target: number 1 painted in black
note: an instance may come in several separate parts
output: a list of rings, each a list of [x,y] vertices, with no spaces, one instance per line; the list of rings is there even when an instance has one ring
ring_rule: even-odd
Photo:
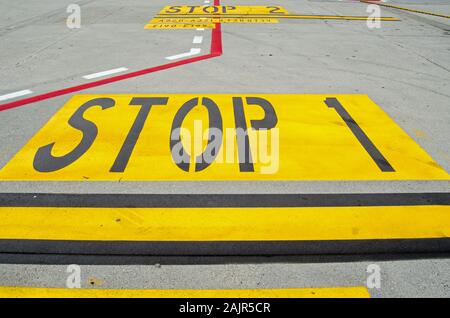
[[[326,98],[325,102],[328,107],[334,108],[350,129],[354,135],[372,158],[382,172],[395,172],[395,170],[387,160],[368,137],[360,127],[351,116],[340,103],[336,98]]]

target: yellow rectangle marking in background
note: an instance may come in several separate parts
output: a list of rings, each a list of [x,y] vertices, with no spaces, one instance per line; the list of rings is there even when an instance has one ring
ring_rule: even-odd
[[[97,289],[79,289],[57,288],[8,287],[0,287],[0,298],[370,298],[370,295],[366,287],[341,287],[319,288],[300,288],[278,289],[247,289],[225,290],[129,290],[123,289],[119,290]]]
[[[150,24],[173,23],[278,23],[278,19],[270,18],[253,18],[249,17],[249,18],[245,17],[241,18],[230,18],[223,17],[219,18],[155,18],[150,21]]]
[[[443,238],[450,237],[450,206],[379,206],[375,207],[312,207],[290,208],[76,208],[8,207],[0,208],[0,239],[111,241],[295,241],[322,240],[353,240]]]
[[[236,15],[251,14],[267,15],[278,14],[285,14],[289,13],[282,7],[278,6],[233,6],[229,5],[213,6],[204,5],[200,6],[166,6],[158,13],[166,15],[168,14],[179,15],[202,15],[219,14],[223,15],[230,14]]]
[[[78,95],[71,98],[53,117],[16,155],[0,172],[0,180],[143,180],[147,181],[182,180],[450,180],[449,175],[380,108],[365,95],[327,95],[229,94],[215,95],[211,94],[137,95]],[[172,158],[170,143],[172,124],[182,105],[195,98],[201,101],[210,100],[216,104],[223,124],[223,141],[215,161],[204,170],[195,171],[195,160],[201,152],[191,148],[194,143],[186,144],[188,139],[183,136],[183,146],[188,148],[187,153],[193,152],[188,172],[181,169]],[[272,105],[276,115],[277,124],[266,136],[266,147],[261,141],[264,131],[249,129],[250,148],[254,161],[254,172],[242,172],[238,159],[239,153],[236,140],[236,125],[233,98],[242,99],[246,126],[251,127],[252,123],[266,117],[262,107],[246,103],[248,97],[263,99]],[[110,100],[114,106],[106,109],[95,105],[83,112],[83,118],[99,130],[92,144],[83,154],[70,164],[51,172],[40,172],[34,167],[35,158],[39,149],[51,147],[51,156],[56,157],[52,162],[56,162],[58,157],[66,157],[79,147],[83,136],[81,131],[68,124],[69,120],[80,107],[99,98]],[[123,172],[110,172],[142,106],[129,105],[134,97],[147,98],[167,98],[167,105],[152,106]],[[395,170],[391,172],[383,172],[349,128],[343,118],[335,109],[327,106],[324,101],[331,97],[336,98]],[[182,126],[194,139],[202,134],[195,134],[194,122],[202,123],[205,132],[209,124],[207,107],[197,105],[187,114]]]
[[[156,24],[149,24],[145,25],[144,29],[184,29],[203,28],[215,28],[215,24],[211,24],[207,23],[203,24],[204,23],[160,23]]]
[[[278,15],[270,15],[271,19],[309,19],[332,20],[366,20],[370,19],[382,21],[400,21],[400,19],[392,17],[385,17],[371,18],[367,16],[357,16],[321,15],[296,15],[292,14]],[[173,17],[170,15],[159,15],[153,19],[163,19],[167,18],[178,19],[183,19],[184,17],[193,19],[197,19],[204,18],[202,19],[214,18],[215,15],[204,15],[199,14],[195,15],[173,15]],[[216,15],[222,18],[237,18],[235,19],[246,18],[252,19],[259,18],[265,18],[270,16],[266,15],[236,15],[229,14],[225,15]]]

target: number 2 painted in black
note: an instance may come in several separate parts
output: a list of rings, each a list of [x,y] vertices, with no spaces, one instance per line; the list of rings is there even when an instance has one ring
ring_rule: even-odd
[[[265,8],[270,9],[269,13],[279,13],[284,14],[284,12],[282,12],[280,7],[274,6],[268,6]]]
[[[354,135],[365,149],[383,173],[384,172],[395,172],[395,170],[387,160],[360,127],[356,122],[336,98],[326,98],[325,102],[328,107],[334,108],[350,129]]]

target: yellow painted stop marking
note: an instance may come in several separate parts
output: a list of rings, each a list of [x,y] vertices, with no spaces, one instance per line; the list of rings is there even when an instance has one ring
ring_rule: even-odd
[[[162,9],[159,13],[159,15],[205,15],[216,14],[225,15],[229,14],[236,15],[245,15],[256,14],[260,15],[281,14],[286,14],[288,13],[283,7],[279,6],[240,6],[224,5],[216,6],[212,5],[190,6],[183,5],[181,6],[167,6]]]
[[[134,180],[138,181],[191,180],[450,180],[449,175],[378,106],[365,95],[204,94],[152,95],[78,95],[73,97],[54,116],[11,160],[0,172],[0,180]]]

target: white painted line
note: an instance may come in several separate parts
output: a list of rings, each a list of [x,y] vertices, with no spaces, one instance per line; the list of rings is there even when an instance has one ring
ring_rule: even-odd
[[[204,28],[198,28],[195,30],[200,31],[204,31]]]
[[[182,58],[187,57],[198,54],[202,51],[201,50],[200,48],[191,48],[189,52],[183,53],[180,54],[167,57],[165,58],[168,60],[174,60]]]
[[[195,44],[201,44],[203,40],[203,36],[194,36],[193,41],[192,43]]]
[[[27,89],[28,90],[24,90],[11,93],[3,95],[0,95],[0,101],[2,101],[14,98],[19,97],[30,94],[34,93],[32,91]]]
[[[127,71],[128,69],[129,68],[121,67],[119,68],[113,69],[96,73],[90,74],[82,77],[86,79],[91,79],[105,76],[121,72]]]

